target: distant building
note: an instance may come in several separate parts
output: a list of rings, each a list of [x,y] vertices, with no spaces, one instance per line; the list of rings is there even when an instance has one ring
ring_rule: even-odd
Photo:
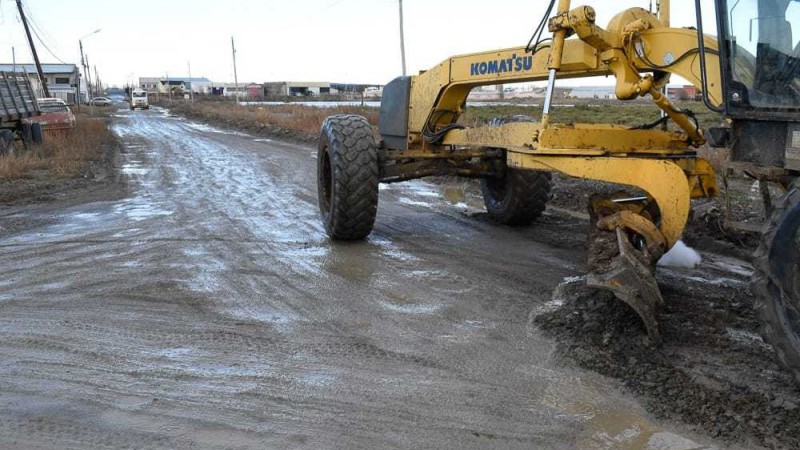
[[[361,93],[366,92],[370,88],[378,87],[382,90],[382,86],[375,84],[363,84],[341,83],[331,83],[330,85],[332,94],[351,94],[349,93],[361,95]]]
[[[162,78],[156,77],[140,77],[138,80],[138,87],[142,89],[151,94],[159,92],[159,86]]]
[[[253,98],[259,98],[264,97],[264,87],[262,84],[254,83],[250,83],[245,86],[246,96]]]
[[[247,86],[253,83],[239,83],[238,85],[235,83],[216,83],[213,87],[213,94],[220,95],[228,97],[232,97],[236,96],[240,98],[246,98],[248,95]]]
[[[698,100],[700,96],[700,91],[693,85],[685,85],[681,86],[667,86],[667,97],[672,100]]]
[[[210,94],[212,90],[212,81],[204,77],[199,78],[191,77],[139,77],[138,86],[151,94],[158,93],[186,93],[193,92],[197,94]]]
[[[570,89],[566,94],[566,98],[589,99],[616,99],[615,86],[578,86]]]
[[[327,82],[293,82],[286,81],[282,82],[272,82],[264,83],[264,91],[267,96],[314,96],[332,94],[331,83]]]
[[[71,64],[42,64],[42,71],[51,97],[60,98],[70,105],[73,105],[82,99],[83,102],[88,101],[88,94],[85,83],[81,76],[78,66]],[[32,80],[39,78],[35,64],[24,63],[26,64],[0,64],[0,71],[24,71],[28,73]],[[39,83],[38,96],[44,97],[43,89]]]

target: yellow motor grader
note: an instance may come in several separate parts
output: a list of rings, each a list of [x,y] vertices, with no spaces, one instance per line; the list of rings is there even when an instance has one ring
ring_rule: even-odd
[[[588,285],[609,290],[639,313],[654,344],[660,341],[656,311],[663,301],[653,275],[656,261],[680,239],[689,216],[691,199],[717,195],[714,167],[695,153],[700,145],[730,148],[732,164],[761,181],[778,183],[786,193],[774,206],[757,253],[754,286],[765,337],[773,345],[781,362],[800,380],[800,180],[800,0],[714,0],[717,37],[703,34],[701,0],[695,0],[697,28],[670,28],[669,0],[660,0],[655,12],[636,7],[619,12],[604,28],[597,24],[595,10],[589,6],[572,7],[570,0],[551,0],[528,46],[451,57],[419,75],[398,77],[384,87],[379,120],[380,142],[375,142],[370,124],[360,115],[329,116],[322,126],[318,159],[318,190],[321,215],[326,231],[333,239],[352,240],[364,238],[372,231],[377,211],[379,184],[445,174],[479,178],[488,214],[507,225],[527,225],[543,212],[549,196],[551,172],[634,187],[639,193],[590,196],[591,217]],[[662,112],[660,121],[637,127],[551,123],[549,118],[556,79],[613,75],[617,99],[626,101],[648,96]],[[540,121],[516,117],[477,127],[466,127],[458,122],[471,89],[480,86],[547,80],[547,88]],[[706,107],[725,115],[727,126],[702,130],[691,111],[676,107],[663,92],[673,73],[696,85]],[[552,37],[542,38],[546,28]]]

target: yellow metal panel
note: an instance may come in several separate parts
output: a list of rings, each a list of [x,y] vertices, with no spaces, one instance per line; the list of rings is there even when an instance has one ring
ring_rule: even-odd
[[[471,89],[478,86],[505,83],[514,83],[547,80],[547,61],[549,52],[546,48],[533,55],[525,52],[525,46],[506,49],[455,56],[441,63],[432,69],[412,78],[412,87],[409,117],[409,133],[420,134],[433,110],[456,111],[463,105]],[[577,39],[570,39],[565,42],[560,78],[572,78],[607,75],[611,74],[607,66],[599,62],[597,51],[587,44]]]
[[[680,166],[687,173],[692,191],[691,196],[695,198],[713,197],[718,194],[718,190],[714,168],[707,160],[700,158],[694,159],[686,159],[676,160],[675,163]]]
[[[470,85],[493,84],[508,81],[519,82],[521,76],[526,81],[538,81],[546,79],[547,73],[547,50],[540,51],[534,56],[526,52],[524,47],[518,47],[451,58],[451,82],[462,82],[469,80]],[[600,67],[595,49],[578,40],[569,40],[568,44],[570,48],[565,51],[562,63],[564,70],[575,71],[573,70],[590,71]]]
[[[460,130],[454,130],[448,133],[443,143],[445,145],[484,147],[507,148],[520,148],[536,149],[536,138],[541,127],[539,123],[525,122],[511,123],[491,127],[487,126]]]
[[[661,213],[661,222],[660,230],[670,248],[680,238],[688,218],[690,207],[690,185],[686,174],[681,167],[669,160],[609,157],[566,157],[535,155],[509,152],[507,158],[508,166],[523,169],[557,171],[575,177],[604,181],[638,187],[647,192],[657,204]]]
[[[699,90],[703,89],[700,77],[700,63],[699,54],[695,52],[698,44],[696,30],[671,28],[659,28],[645,31],[641,33],[642,48],[638,48],[634,43],[633,62],[638,69],[645,70],[651,67],[651,63],[661,66],[672,64],[666,71],[678,75],[687,80]],[[721,105],[723,101],[720,68],[720,62],[718,54],[718,43],[713,37],[705,36],[707,79],[709,100],[716,106]],[[689,51],[690,53],[680,61],[676,60]]]
[[[539,150],[550,149],[596,149],[611,153],[623,153],[654,150],[661,151],[674,151],[687,150],[686,137],[682,133],[670,132],[659,130],[632,130],[626,127],[609,125],[576,124],[572,125],[553,125],[540,133],[539,142]]]
[[[450,131],[443,141],[443,145],[474,147],[490,147],[512,149],[525,149],[539,153],[568,153],[586,155],[597,155],[623,153],[675,154],[687,151],[686,136],[681,133],[658,130],[632,130],[625,127],[612,125],[584,124],[552,125],[544,130],[539,122],[519,122],[490,127],[488,126]]]

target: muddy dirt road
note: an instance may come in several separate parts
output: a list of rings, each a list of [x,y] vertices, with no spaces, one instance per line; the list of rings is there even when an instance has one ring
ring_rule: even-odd
[[[155,111],[120,112],[113,129],[124,143],[120,165],[130,194],[123,199],[77,205],[30,205],[1,210],[0,222],[0,448],[176,448],[297,448],[652,449],[743,448],[717,441],[687,424],[657,421],[616,380],[569,366],[555,354],[556,342],[540,333],[532,319],[563,280],[584,273],[585,223],[573,218],[548,213],[538,225],[523,231],[494,226],[474,212],[468,201],[423,181],[382,188],[377,227],[367,242],[339,244],[328,241],[316,216],[315,149],[217,130]]]

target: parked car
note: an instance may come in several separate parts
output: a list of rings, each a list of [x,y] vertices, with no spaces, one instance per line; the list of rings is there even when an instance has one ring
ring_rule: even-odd
[[[90,104],[94,106],[107,106],[111,105],[113,101],[109,98],[105,97],[95,97],[90,100]]]
[[[59,98],[38,98],[37,102],[41,111],[41,115],[24,119],[22,124],[39,124],[43,133],[47,135],[59,135],[63,136],[72,131],[75,127],[75,116],[65,102]]]

